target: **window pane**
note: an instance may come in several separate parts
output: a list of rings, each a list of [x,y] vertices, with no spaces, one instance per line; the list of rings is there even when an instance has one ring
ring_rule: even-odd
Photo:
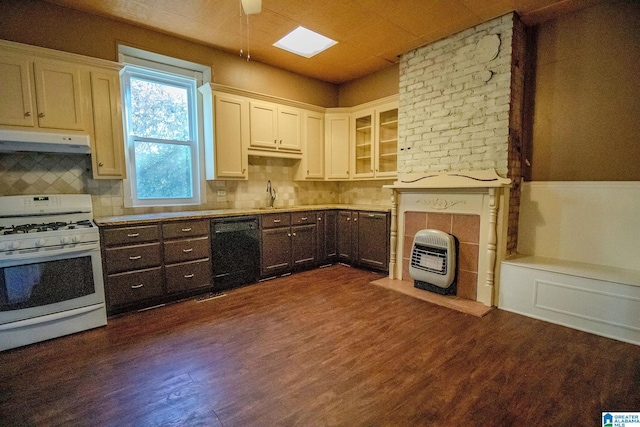
[[[191,170],[192,163],[191,148],[186,145],[167,144],[150,142],[135,141],[135,159],[137,192],[139,199],[168,198],[189,198],[193,197],[192,175]]]
[[[153,82],[132,77],[130,81],[131,109],[130,107],[131,134],[141,137],[185,141],[190,140],[189,114],[187,88],[173,86],[157,82]]]

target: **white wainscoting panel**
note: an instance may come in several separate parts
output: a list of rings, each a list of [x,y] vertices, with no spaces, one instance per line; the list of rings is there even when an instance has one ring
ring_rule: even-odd
[[[553,271],[545,270],[543,261],[538,267],[533,257],[524,257],[520,263],[518,258],[501,262],[501,289],[499,299],[499,308],[542,320],[626,342],[640,345],[640,282],[633,284],[598,279],[599,274],[590,275],[589,267],[586,263],[582,275],[576,274],[576,264],[572,262],[564,274],[557,263]]]

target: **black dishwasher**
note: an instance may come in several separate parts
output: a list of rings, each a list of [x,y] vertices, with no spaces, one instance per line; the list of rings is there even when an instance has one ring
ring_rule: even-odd
[[[213,291],[219,291],[236,287],[257,281],[259,277],[259,250],[260,246],[259,241],[260,236],[257,216],[242,216],[240,217],[217,218],[211,220],[212,265],[214,277]]]

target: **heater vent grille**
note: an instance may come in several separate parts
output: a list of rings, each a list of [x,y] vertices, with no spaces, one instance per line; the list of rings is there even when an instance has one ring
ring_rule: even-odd
[[[417,244],[415,244],[413,250],[411,258],[411,266],[416,269],[429,272],[440,275],[447,275],[447,265],[446,261],[447,257],[447,250],[434,247],[428,247]]]

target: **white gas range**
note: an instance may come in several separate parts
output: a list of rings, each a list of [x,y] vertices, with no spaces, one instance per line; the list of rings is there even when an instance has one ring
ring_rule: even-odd
[[[91,197],[87,195],[37,195],[31,196],[0,196],[0,351],[106,325],[106,311],[98,229],[92,221]]]

